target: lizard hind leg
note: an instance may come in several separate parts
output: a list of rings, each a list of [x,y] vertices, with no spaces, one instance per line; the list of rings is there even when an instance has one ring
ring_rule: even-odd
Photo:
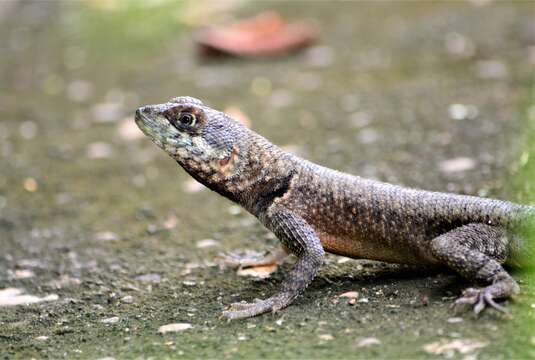
[[[502,265],[508,257],[508,243],[506,229],[478,223],[462,226],[439,236],[431,241],[431,252],[436,259],[456,272],[471,281],[486,285],[481,288],[470,288],[465,290],[462,296],[452,305],[456,308],[467,306],[472,306],[476,314],[480,313],[484,308],[488,306],[500,311],[505,311],[506,309],[496,303],[494,299],[501,299],[508,298],[519,292],[519,287],[515,280],[506,272]]]

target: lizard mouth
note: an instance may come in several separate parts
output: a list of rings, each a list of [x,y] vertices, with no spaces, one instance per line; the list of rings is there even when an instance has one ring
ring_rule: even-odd
[[[143,113],[145,108],[138,108],[135,114],[135,120],[136,124],[144,134],[148,136],[152,135],[152,131],[149,131],[153,128],[148,124],[152,124],[151,123],[150,119],[146,117]]]
[[[135,114],[135,121],[138,128],[158,146],[166,150],[166,144],[174,147],[178,146],[178,142],[176,138],[168,135],[168,129],[153,118],[153,114],[148,106],[146,107],[142,107],[137,110]]]
[[[162,127],[153,120],[150,115],[150,110],[146,107],[142,107],[137,110],[135,116],[135,120],[136,124],[145,135],[155,140],[161,137],[164,132]]]

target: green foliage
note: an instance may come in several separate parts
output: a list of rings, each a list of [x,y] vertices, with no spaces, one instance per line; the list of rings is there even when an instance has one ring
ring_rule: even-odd
[[[535,358],[535,271],[532,267],[519,272],[514,276],[519,280],[521,287],[521,294],[517,297],[513,311],[513,319],[508,324],[510,336],[506,337],[503,344],[504,354],[509,358]],[[511,191],[515,200],[525,204],[535,204],[535,81],[530,94],[525,104],[524,111],[520,114],[524,117],[525,135],[523,149],[514,168],[515,175],[510,180]],[[527,234],[528,241],[535,241],[535,229],[532,234]],[[535,261],[532,257],[531,262]]]
[[[157,1],[127,0],[111,0],[109,1],[87,1],[79,3],[80,8],[79,17],[79,29],[80,39],[83,45],[87,46],[91,53],[106,59],[113,58],[128,58],[132,56],[150,55],[168,41],[179,34],[183,26],[180,20],[181,11],[186,3],[182,1],[161,0]]]

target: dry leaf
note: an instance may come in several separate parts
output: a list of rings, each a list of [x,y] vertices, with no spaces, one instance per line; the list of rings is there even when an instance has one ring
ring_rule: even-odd
[[[273,11],[268,11],[251,18],[240,21],[224,27],[203,29],[197,33],[196,40],[201,54],[207,56],[223,54],[246,57],[265,57],[281,55],[306,47],[315,41],[318,35],[317,29],[308,22],[289,24],[277,13]]]
[[[264,265],[251,267],[243,268],[238,269],[237,274],[239,276],[250,276],[258,278],[267,278],[278,269],[276,264],[270,264],[268,265]]]

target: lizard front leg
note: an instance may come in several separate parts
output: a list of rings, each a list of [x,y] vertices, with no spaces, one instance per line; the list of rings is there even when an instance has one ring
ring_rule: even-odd
[[[501,311],[506,311],[503,307],[497,304],[493,299],[507,298],[519,292],[519,287],[515,280],[511,277],[501,265],[507,259],[507,234],[505,229],[484,224],[468,224],[446,233],[432,240],[431,245],[431,251],[436,258],[461,275],[472,281],[487,285],[481,288],[470,288],[465,290],[462,297],[453,304],[457,307],[467,305],[474,306],[474,312],[478,315],[487,305]]]
[[[281,242],[283,246],[298,258],[296,263],[281,285],[280,291],[268,299],[256,301],[252,303],[233,303],[229,309],[224,311],[222,317],[229,319],[235,319],[253,317],[270,311],[275,312],[289,305],[312,282],[324,260],[324,251],[319,239],[312,228],[298,215],[281,206],[274,205],[260,218],[267,228],[274,232]]]

